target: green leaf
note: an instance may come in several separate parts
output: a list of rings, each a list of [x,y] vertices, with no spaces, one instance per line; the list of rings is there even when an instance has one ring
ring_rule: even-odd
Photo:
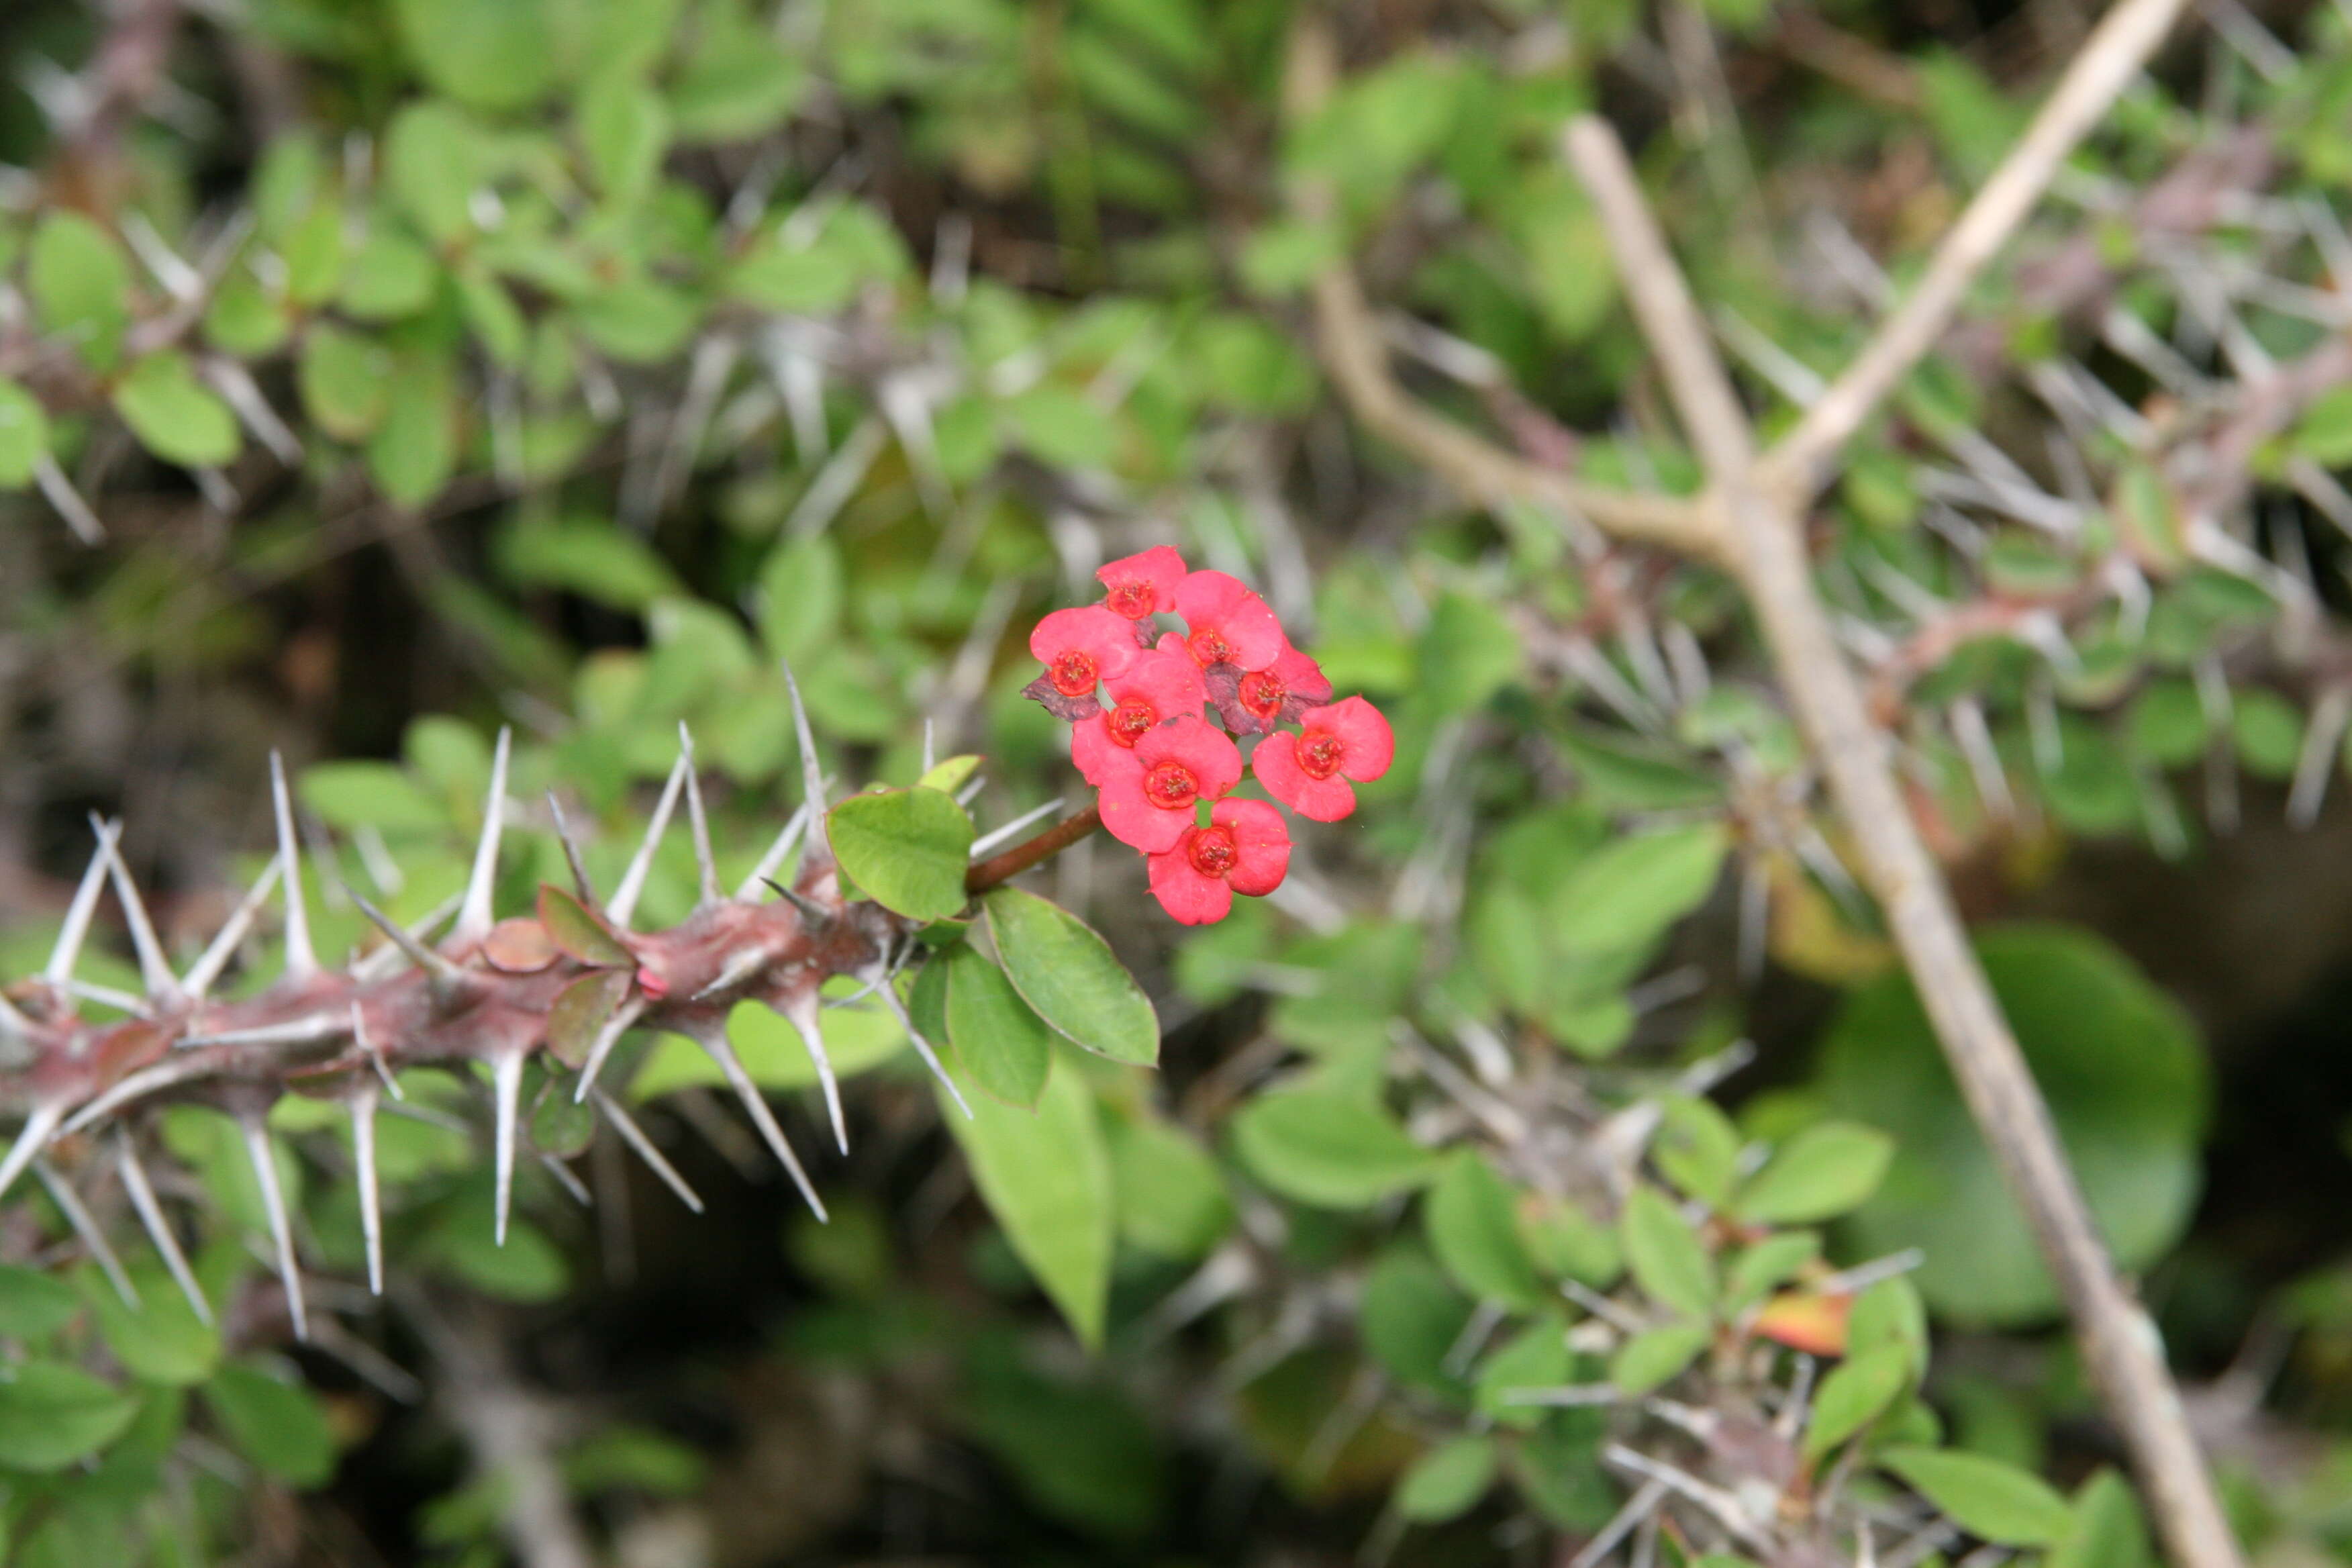
[[[45,1473],[59,1470],[100,1450],[122,1434],[139,1411],[139,1400],[74,1367],[51,1362],[34,1361],[17,1363],[6,1381],[0,1381],[0,1468]]]
[[[1454,1279],[1475,1297],[1521,1310],[1533,1310],[1547,1295],[1519,1237],[1513,1193],[1481,1155],[1466,1150],[1452,1155],[1423,1201],[1423,1221],[1433,1252]]]
[[[1024,1109],[1034,1108],[1045,1083],[1052,1058],[1054,1034],[1028,1005],[996,964],[966,943],[959,943],[945,958],[948,991],[944,1005],[950,1038],[970,1080],[995,1099]]]
[[[1139,1065],[1157,1064],[1160,1033],[1158,1017],[1140,987],[1092,928],[1051,901],[1008,886],[990,891],[983,900],[988,926],[1005,973],[1028,1004],[1052,1028],[1077,1045],[1111,1059]]]
[[[112,366],[131,313],[131,279],[129,265],[113,238],[89,218],[70,211],[53,210],[43,219],[29,246],[25,276],[37,324],[45,332],[71,342],[85,361],[101,370]]]
[[[2324,392],[2308,405],[2289,440],[2297,454],[2328,468],[2352,466],[2352,386],[2339,385]]]
[[[1108,1120],[1106,1126],[1118,1206],[1118,1234],[1129,1245],[1160,1257],[1190,1262],[1206,1256],[1231,1230],[1234,1214],[1222,1170],[1213,1157],[1184,1131],[1146,1113]]]
[[[1907,1356],[1912,1378],[1924,1378],[1927,1367],[1929,1345],[1926,1310],[1919,1291],[1907,1277],[1898,1276],[1874,1283],[1854,1299],[1848,1319],[1846,1347],[1849,1357],[1863,1355],[1881,1345],[1898,1346]]]
[[[1080,1074],[1066,1068],[1050,1073],[1034,1115],[998,1103],[985,1096],[967,1095],[973,1114],[968,1118],[940,1091],[941,1115],[964,1152],[976,1184],[1012,1247],[1088,1348],[1099,1345],[1107,1306],[1115,1218],[1109,1161],[1097,1106]]]
[[[2181,678],[2161,678],[2150,680],[2132,704],[2126,729],[2128,745],[2143,758],[2162,767],[2179,766],[2195,760],[2204,750],[2208,740],[2208,721],[2204,706],[2193,683]]]
[[[845,594],[845,571],[838,548],[828,535],[803,535],[787,540],[770,552],[760,572],[756,617],[762,640],[772,657],[806,663],[837,633]]]
[[[2265,688],[2245,688],[2232,694],[2231,721],[2232,736],[2239,761],[2251,775],[2273,781],[2285,780],[2294,773],[2302,743],[2304,722],[2302,712],[2286,698]]]
[[[583,1067],[598,1036],[626,997],[635,982],[628,969],[603,969],[580,976],[562,990],[548,1008],[545,1029],[548,1050],[565,1066],[576,1069]],[[561,1097],[569,1104],[570,1095]]]
[[[1892,1405],[1909,1384],[1913,1368],[1910,1352],[1899,1344],[1883,1343],[1850,1356],[1824,1378],[1816,1395],[1804,1439],[1804,1453],[1809,1460],[1815,1460],[1855,1434]]]
[[[337,1455],[324,1411],[308,1388],[273,1374],[265,1362],[245,1361],[224,1365],[204,1390],[206,1405],[234,1447],[268,1475],[303,1488],[321,1485],[334,1474]]]
[[[1981,933],[1978,945],[1988,976],[2046,1098],[2098,1227],[2127,1270],[2153,1264],[2183,1231],[2201,1180],[2198,1148],[2207,1116],[2207,1064],[2184,1012],[2109,945],[2080,929],[2018,924]],[[1830,1031],[1822,1049],[1818,1090],[1837,1112],[1883,1131],[1895,1141],[1895,1154],[1878,1192],[1844,1224],[1853,1252],[1871,1257],[1916,1245],[1927,1256],[1913,1279],[1937,1311],[1974,1323],[2018,1324],[2049,1318],[2061,1305],[2032,1238],[1951,1079],[1934,1032],[1906,978],[1898,970],[1853,994]]]
[[[1894,1155],[1894,1142],[1885,1134],[1853,1122],[1832,1121],[1814,1123],[1782,1146],[1740,1189],[1737,1208],[1742,1219],[1769,1225],[1810,1225],[1842,1215],[1862,1205],[1878,1187]]]
[[[1417,650],[1419,689],[1444,713],[1465,713],[1480,708],[1521,672],[1526,658],[1520,637],[1491,601],[1457,591],[1442,595],[1433,608]]]
[[[572,314],[583,335],[611,359],[628,364],[655,364],[679,353],[701,319],[699,301],[679,289],[650,279],[635,279],[614,283],[581,301]]]
[[[452,366],[441,354],[406,353],[395,357],[387,388],[387,413],[370,439],[365,452],[372,475],[386,497],[402,506],[417,507],[436,497],[453,473],[457,458],[456,394]]]
[[[448,827],[448,814],[444,805],[396,764],[365,760],[318,763],[303,769],[297,786],[303,804],[332,827],[344,831],[365,827],[396,831],[439,831]]]
[[[659,171],[669,139],[669,112],[659,96],[633,72],[616,71],[602,74],[582,93],[576,110],[575,132],[596,184],[613,202],[633,203],[647,190]]]
[[[1714,886],[1729,840],[1719,824],[1707,823],[1622,837],[1606,844],[1579,866],[1554,897],[1555,938],[1570,950],[1607,951],[1647,946],[1703,900]]]
[[[341,284],[345,258],[343,213],[334,203],[321,203],[288,230],[278,248],[285,269],[284,294],[288,300],[305,309],[315,308],[332,297]]]
[[[1716,1303],[1717,1285],[1714,1265],[1699,1237],[1670,1200],[1654,1188],[1641,1185],[1631,1194],[1621,1219],[1621,1237],[1625,1258],[1637,1283],[1655,1301],[1689,1317],[1708,1318]]]
[[[601,917],[586,908],[572,893],[551,884],[541,883],[539,889],[536,911],[539,919],[559,948],[583,963],[634,970],[635,960],[633,952],[613,932]]]
[[[467,235],[473,227],[471,198],[481,179],[486,138],[467,115],[446,102],[426,100],[410,104],[395,114],[387,130],[383,148],[385,186],[423,232],[437,244],[446,245]]]
[[[1687,1194],[1718,1209],[1727,1207],[1742,1140],[1727,1117],[1709,1100],[1676,1094],[1664,1100],[1660,1125],[1651,1142],[1650,1156],[1663,1175]]]
[[[1821,1253],[1821,1239],[1817,1233],[1806,1231],[1769,1236],[1742,1249],[1727,1275],[1725,1303],[1727,1312],[1736,1312],[1762,1300],[1768,1292],[1789,1280]]]
[[[1450,1440],[1424,1454],[1402,1477],[1394,1494],[1394,1504],[1401,1517],[1417,1523],[1438,1523],[1456,1518],[1475,1506],[1491,1488],[1497,1471],[1498,1450],[1492,1437],[1467,1436]]]
[[[45,411],[37,400],[15,382],[0,380],[0,489],[22,489],[33,480],[37,465],[49,452],[49,426]]]
[[[390,321],[418,314],[431,302],[438,270],[431,253],[389,225],[381,222],[372,228],[346,266],[339,305],[344,315],[363,321]]]
[[[0,1337],[29,1341],[42,1338],[67,1325],[81,1309],[81,1298],[69,1285],[41,1271],[16,1265],[0,1265]]]
[[[1013,439],[1041,461],[1055,468],[1097,468],[1108,467],[1116,454],[1118,435],[1111,415],[1077,392],[1052,383],[1044,383],[1004,401],[1001,408]]]
[[[1620,1346],[1610,1363],[1610,1380],[1624,1395],[1633,1396],[1648,1393],[1680,1374],[1705,1350],[1711,1337],[1708,1327],[1696,1323],[1676,1323],[1646,1330],[1630,1337]]]
[[[978,771],[982,760],[980,755],[968,753],[944,759],[935,763],[918,779],[916,786],[953,795]]]
[[[1459,1395],[1463,1391],[1459,1376],[1447,1369],[1447,1358],[1473,1311],[1472,1304],[1454,1291],[1439,1269],[1412,1247],[1393,1246],[1381,1254],[1366,1275],[1359,1309],[1360,1331],[1366,1352],[1373,1362],[1404,1384]]]
[[[109,1348],[128,1373],[144,1382],[170,1385],[190,1385],[205,1380],[219,1364],[223,1345],[217,1329],[200,1321],[173,1281],[160,1265],[139,1265],[128,1270],[142,1304],[127,1307],[108,1281],[94,1272],[84,1270],[80,1286]]]
[[[970,817],[952,798],[938,791],[895,789],[862,793],[840,802],[827,816],[826,834],[843,869],[858,888],[886,908],[913,920],[928,921],[948,919],[961,910],[969,900],[963,886],[975,832]]]
[[[2079,1488],[2073,1500],[2071,1524],[2046,1561],[2051,1568],[2157,1568],[2158,1562],[2139,1505],[2130,1484],[2113,1469],[2102,1468]]]
[[[728,1017],[728,1037],[746,1071],[761,1087],[790,1091],[815,1087],[819,1080],[810,1053],[795,1029],[782,1016],[756,1000],[738,1003]],[[887,1011],[832,1006],[822,1011],[819,1028],[836,1074],[845,1079],[880,1066],[908,1048],[907,1034]],[[684,1036],[666,1035],[629,1087],[634,1099],[648,1099],[697,1085],[725,1086],[724,1075],[706,1052]],[[839,981],[837,994],[846,995],[855,988]]]
[[[1576,1363],[1565,1342],[1566,1323],[1556,1311],[1538,1317],[1484,1360],[1478,1369],[1474,1390],[1475,1407],[1501,1426],[1527,1431],[1545,1422],[1548,1408],[1513,1396],[1524,1390],[1556,1388],[1568,1381]]]
[[[388,405],[387,384],[392,362],[390,354],[373,341],[323,321],[312,325],[304,337],[298,367],[298,385],[306,409],[318,425],[338,439],[355,442],[365,438],[382,422]]]
[[[1433,1152],[1412,1142],[1384,1110],[1358,1094],[1334,1089],[1313,1088],[1270,1092],[1252,1101],[1234,1116],[1231,1124],[1234,1150],[1250,1171],[1271,1189],[1302,1203],[1330,1208],[1360,1208],[1423,1184],[1434,1177],[1440,1161]]]
[[[500,570],[516,584],[566,589],[618,609],[641,612],[656,600],[686,592],[668,565],[642,538],[603,518],[579,517],[559,521],[520,521],[497,536],[496,557]]]
[[[176,351],[163,351],[139,360],[115,386],[112,405],[148,450],[163,460],[185,467],[217,467],[233,459],[241,447],[237,421],[225,401],[195,379],[190,360]]]
[[[519,1217],[510,1221],[502,1245],[495,1234],[492,1194],[487,1171],[457,1190],[443,1205],[424,1252],[425,1257],[475,1289],[499,1300],[523,1303],[545,1302],[560,1297],[571,1286],[570,1267],[562,1252],[536,1226]]]
[[[393,9],[404,49],[431,88],[474,108],[500,111],[526,109],[544,99],[556,84],[562,58],[548,0],[394,0]]]
[[[2036,1477],[2011,1465],[1979,1455],[1918,1447],[1888,1448],[1878,1461],[1914,1488],[1962,1529],[1985,1541],[2012,1546],[2048,1546],[2061,1540],[2073,1525],[2073,1514],[2063,1497]]]

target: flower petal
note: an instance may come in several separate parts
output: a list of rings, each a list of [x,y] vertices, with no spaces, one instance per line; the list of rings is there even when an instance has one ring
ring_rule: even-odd
[[[1192,772],[1201,796],[1213,799],[1226,794],[1242,778],[1243,763],[1234,741],[1196,715],[1183,715],[1163,723],[1139,740],[1133,753],[1145,770],[1168,761],[1177,763]]]
[[[1125,753],[1130,760],[1129,765],[1114,764],[1108,778],[1099,786],[1098,809],[1106,830],[1121,842],[1150,855],[1165,852],[1180,841],[1194,824],[1192,809],[1171,810],[1153,805],[1143,791],[1143,769],[1132,764],[1133,752]]]
[[[1050,667],[1065,652],[1077,650],[1092,656],[1104,678],[1123,673],[1139,655],[1131,624],[1097,605],[1056,610],[1041,618],[1030,637],[1031,655]]]
[[[1339,821],[1350,814],[1355,806],[1354,789],[1342,776],[1318,780],[1298,768],[1296,752],[1297,736],[1292,731],[1278,731],[1261,740],[1252,755],[1251,768],[1258,782],[1277,799],[1308,819],[1324,822]]]
[[[1183,924],[1205,924],[1223,920],[1231,910],[1233,892],[1224,880],[1202,875],[1191,863],[1186,841],[1196,829],[1188,829],[1183,838],[1168,851],[1149,856],[1149,874],[1151,889],[1170,916]]]
[[[1142,701],[1150,706],[1160,721],[1184,714],[1202,715],[1206,697],[1201,668],[1181,651],[1171,653],[1156,650],[1139,654],[1122,674],[1107,681],[1114,703]]]
[[[1107,591],[1106,606],[1132,618],[1173,611],[1177,588],[1189,573],[1181,555],[1172,547],[1162,545],[1109,563],[1096,573]]]
[[[1393,759],[1394,741],[1391,726],[1374,706],[1359,695],[1307,713],[1302,722],[1309,732],[1319,730],[1333,733],[1344,747],[1340,767],[1345,776],[1364,783],[1383,777]]]
[[[1073,763],[1088,784],[1101,787],[1116,767],[1113,752],[1123,758],[1131,758],[1131,752],[1110,739],[1107,714],[1099,712],[1076,723],[1071,731],[1071,754]]]
[[[1250,896],[1265,896],[1280,884],[1286,876],[1291,850],[1291,841],[1285,820],[1275,807],[1258,800],[1231,798],[1220,801],[1212,810],[1212,823],[1229,831],[1236,850],[1235,862],[1224,879],[1234,891]]]
[[[1193,637],[1213,627],[1232,649],[1232,660],[1245,670],[1264,669],[1273,664],[1288,647],[1277,616],[1264,600],[1229,574],[1213,571],[1192,572],[1177,591],[1177,608]]]

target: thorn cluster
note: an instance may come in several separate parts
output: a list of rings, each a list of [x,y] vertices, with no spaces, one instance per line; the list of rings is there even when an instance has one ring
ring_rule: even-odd
[[[383,1291],[383,1226],[375,1156],[375,1116],[384,1099],[403,1099],[397,1071],[424,1066],[488,1074],[494,1115],[496,1236],[504,1243],[523,1127],[525,1066],[536,1055],[552,1058],[546,1090],[591,1105],[691,1210],[702,1203],[597,1078],[617,1042],[633,1026],[687,1036],[712,1058],[803,1197],[822,1219],[825,1208],[770,1107],[728,1041],[727,1018],[738,1002],[757,1000],[788,1019],[812,1055],[838,1146],[847,1149],[840,1091],[819,1029],[820,989],[835,974],[861,979],[904,1016],[891,981],[909,945],[904,921],[871,901],[846,900],[824,833],[824,794],[807,718],[786,669],[804,773],[805,800],[732,897],[721,889],[688,733],[640,844],[610,899],[600,903],[560,806],[549,798],[573,888],[541,887],[531,915],[498,919],[492,900],[506,811],[509,736],[499,735],[481,831],[462,896],[414,927],[403,927],[355,891],[351,897],[388,942],[342,970],[321,966],[313,949],[303,892],[300,841],[283,763],[271,757],[278,854],[185,974],[173,971],[117,848],[121,824],[92,818],[98,844],[43,972],[0,989],[0,1105],[22,1119],[0,1166],[0,1196],[30,1169],[127,1303],[136,1291],[67,1173],[101,1170],[88,1145],[102,1137],[127,1200],[198,1317],[213,1316],[145,1166],[153,1112],[173,1102],[211,1105],[237,1121],[266,1208],[289,1315],[298,1339],[310,1335],[295,1245],[266,1118],[286,1092],[341,1101],[349,1112],[371,1290]],[[655,854],[683,794],[699,871],[699,900],[688,918],[668,931],[635,931],[631,922]],[[75,968],[108,884],[120,901],[142,976],[139,996],[81,983]],[[284,968],[268,987],[234,1001],[210,995],[274,889],[282,892]],[[119,1022],[85,1019],[79,1005],[94,999],[129,1015]],[[772,879],[796,847],[803,852],[789,886]]]

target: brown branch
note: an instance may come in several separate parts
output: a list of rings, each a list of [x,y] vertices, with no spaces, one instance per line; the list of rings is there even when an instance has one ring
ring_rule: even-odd
[[[971,867],[966,879],[966,891],[975,895],[982,894],[1075,844],[1102,826],[1098,807],[1090,806],[1027,840]]]
[[[1879,901],[1972,1114],[2029,1221],[2072,1315],[2084,1359],[2129,1450],[2167,1549],[2179,1568],[2235,1568],[2240,1560],[2148,1315],[2118,1280],[2033,1079],[1971,947],[1939,869],[1920,837],[1894,776],[1887,736],[1870,721],[1860,685],[1838,647],[1817,590],[1798,516],[1759,480],[1748,422],[1612,131],[1586,116],[1570,126],[1568,154],[1595,197],[1642,330],[1661,360],[1687,430],[1707,469],[1732,567],[1756,613],[1784,689],[1853,837],[1864,877]],[[2088,48],[2110,56],[2098,80],[2128,79],[2117,60],[2170,21],[2173,0],[2125,0],[2116,15],[2132,17],[2137,31],[2104,26]],[[2053,153],[2048,110],[2009,168],[2054,159],[2080,131],[2069,132]],[[1874,371],[1841,379],[1864,407],[1892,384]],[[1851,431],[1831,421],[1827,456]],[[2077,62],[2053,107],[2084,79]],[[1908,366],[1900,346],[1876,362]]]
[[[1637,494],[1588,482],[1521,458],[1464,428],[1411,396],[1393,377],[1385,337],[1350,268],[1342,261],[1322,270],[1311,286],[1318,349],[1336,386],[1360,422],[1435,473],[1474,502],[1491,505],[1516,500],[1564,510],[1624,540],[1661,545],[1694,558],[1711,559],[1716,552],[1696,507],[1684,498]],[[1327,29],[1310,20],[1297,30],[1284,88],[1287,112],[1295,123],[1327,101],[1337,72],[1336,47]],[[1297,205],[1309,220],[1331,221],[1333,205],[1328,188],[1315,184],[1301,190]]]
[[[1796,500],[1808,500],[1826,483],[1837,453],[1942,336],[1977,275],[2026,216],[2072,151],[2105,114],[2170,29],[2187,0],[2120,0],[2094,31],[2028,129],[1947,234],[1914,291],[1878,329],[1869,342],[1773,450],[1759,479],[1762,487]]]

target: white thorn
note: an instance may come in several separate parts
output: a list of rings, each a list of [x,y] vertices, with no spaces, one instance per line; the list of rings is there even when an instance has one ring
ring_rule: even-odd
[[[337,1014],[322,1013],[301,1018],[238,1029],[183,1035],[174,1041],[174,1047],[182,1050],[209,1046],[283,1045],[310,1044],[332,1038],[344,1032],[344,1022]]]
[[[31,1020],[12,1004],[8,1000],[4,993],[0,993],[0,1034],[13,1035],[28,1040],[35,1027]]]
[[[354,999],[350,1006],[350,1032],[354,1042],[369,1058],[383,1089],[396,1101],[404,1100],[404,1092],[393,1075],[383,1052],[372,1041],[366,1029],[363,1010],[360,1002]]]
[[[551,787],[546,793],[547,803],[578,895],[583,902],[593,908],[595,903],[593,883],[585,867],[580,847],[570,831],[568,822],[555,790]]]
[[[875,988],[883,998],[929,1068],[969,1120],[974,1114],[957,1084],[947,1072],[931,1045],[917,1028],[904,1003],[885,973]]]
[[[139,1160],[127,1132],[117,1139],[118,1166],[126,1194],[155,1247],[196,1318],[208,1328],[215,1323],[214,1314],[182,1250]]]
[[[812,816],[808,834],[810,858],[824,858],[829,856],[823,819],[825,809],[825,793],[812,729],[797,682],[788,659],[780,658],[779,663],[786,685],[793,717],[797,744],[800,752],[805,803]]]
[[[63,1105],[54,1101],[36,1103],[28,1112],[21,1131],[4,1160],[0,1160],[0,1195],[5,1195],[26,1167],[40,1152],[51,1135],[56,1132],[64,1115]]]
[[[281,872],[281,861],[275,856],[181,984],[184,992],[193,999],[201,999],[226,966],[246,936],[261,906],[274,889]]]
[[[98,1097],[85,1103],[63,1122],[61,1131],[70,1133],[89,1126],[130,1101],[150,1092],[205,1073],[213,1065],[199,1058],[180,1056],[130,1074]],[[0,1192],[5,1192],[5,1183],[0,1183]]]
[[[272,784],[281,875],[285,892],[286,979],[298,981],[309,978],[319,968],[311,941],[301,884],[299,847],[285,771],[279,752],[271,752]]]
[[[409,959],[439,981],[448,983],[463,982],[467,971],[400,925],[370,900],[354,889],[350,891],[350,896],[364,915]]]
[[[356,983],[367,984],[383,980],[398,973],[408,955],[398,943],[394,943],[365,954],[350,967],[350,978]],[[419,921],[405,928],[407,934],[421,943],[425,942],[432,930],[455,913],[462,899],[462,892],[446,897]]]
[[[295,1257],[289,1218],[274,1159],[273,1146],[264,1121],[251,1117],[243,1121],[244,1139],[268,1217],[280,1281],[286,1294],[289,1315],[298,1342],[308,1342],[310,1334],[302,1286]]]
[[[495,1244],[503,1247],[510,1210],[519,1121],[520,1092],[525,1059],[523,1051],[511,1050],[500,1053],[491,1062],[495,1108],[494,1152],[495,1172]]]
[[[975,862],[1032,824],[1058,811],[1063,804],[1062,797],[1057,796],[1004,824],[974,840],[969,853],[969,858]]]
[[[783,1166],[817,1217],[823,1222],[830,1216],[776,1121],[758,1085],[752,1080],[720,1028],[699,1038],[699,1042],[719,1067],[769,1146]]]
[[[349,1101],[353,1145],[353,1163],[357,1178],[371,1294],[381,1297],[383,1290],[383,1258],[381,1199],[375,1142],[375,1120],[380,1096],[376,1088],[362,1081]]]
[[[507,794],[507,781],[510,747],[510,728],[501,727],[494,753],[492,777],[484,809],[484,821],[463,903],[450,939],[461,944],[478,942],[488,933],[493,924],[492,900]]]
[[[2316,820],[2335,768],[2339,746],[2348,724],[2352,724],[2352,688],[2335,687],[2320,697],[2312,709],[2294,777],[2286,816],[2289,826],[2298,829],[2308,829]]]
[[[928,775],[936,765],[935,752],[935,726],[933,719],[929,715],[925,715],[921,752],[921,773]]]
[[[704,1213],[704,1202],[656,1148],[635,1121],[613,1097],[600,1089],[593,1092],[599,1110],[611,1119],[621,1137],[693,1213]]]
[[[792,816],[759,862],[740,886],[735,895],[737,901],[749,901],[754,898],[761,883],[772,876],[803,835],[811,816],[810,810],[805,801]]]
[[[651,867],[651,863],[684,785],[688,765],[683,755],[671,771],[639,848],[626,868],[621,883],[605,912],[613,926],[626,930]]]
[[[632,995],[621,1005],[606,1021],[593,1044],[583,1067],[579,1082],[575,1089],[575,1104],[583,1102],[589,1094],[605,1060],[619,1039],[645,1010],[646,1003],[642,997]]]
[[[142,899],[131,876],[119,849],[120,823],[110,832],[106,824],[93,812],[89,819],[100,839],[117,896],[122,906],[141,969],[142,984],[149,996],[166,1005],[178,1001],[182,994],[179,982],[160,944]]]
[[[791,1006],[779,1010],[799,1035],[817,1070],[838,1150],[845,1155],[848,1152],[845,1121],[837,1079],[821,1033],[821,1016],[814,990],[801,993]]]
[[[539,1163],[563,1188],[567,1195],[583,1208],[593,1207],[593,1200],[589,1189],[563,1162],[551,1152],[537,1149],[534,1153]]]
[[[678,727],[681,754],[687,769],[685,784],[690,827],[699,879],[698,909],[710,907],[723,900],[710,837],[709,828],[694,758],[693,742],[687,722],[681,719]]]
[[[79,954],[94,915],[96,902],[107,873],[115,828],[102,825],[99,828],[100,843],[74,894],[44,973],[45,979],[53,986],[62,989],[71,981]]]
[[[142,1307],[142,1300],[101,1229],[69,1183],[45,1160],[35,1159],[32,1169],[125,1305],[135,1310]]]

